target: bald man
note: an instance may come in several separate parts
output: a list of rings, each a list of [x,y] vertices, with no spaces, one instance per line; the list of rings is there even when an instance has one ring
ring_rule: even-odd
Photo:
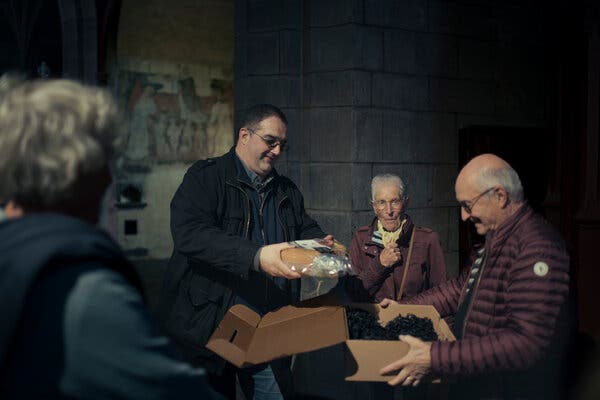
[[[433,304],[442,317],[454,317],[453,331],[458,340],[454,342],[425,342],[409,336],[400,337],[410,345],[408,355],[384,367],[380,373],[396,375],[389,381],[390,385],[416,386],[432,377],[441,377],[457,383],[451,387],[451,398],[495,398],[547,399],[560,398],[561,359],[564,349],[559,345],[566,342],[566,330],[562,325],[566,311],[566,301],[569,289],[569,258],[562,239],[540,215],[536,215],[524,199],[522,186],[518,175],[506,161],[492,154],[483,154],[472,159],[459,173],[455,186],[456,198],[461,208],[461,220],[473,223],[478,233],[486,238],[484,246],[473,249],[470,266],[458,277],[412,298],[408,302],[414,304]]]

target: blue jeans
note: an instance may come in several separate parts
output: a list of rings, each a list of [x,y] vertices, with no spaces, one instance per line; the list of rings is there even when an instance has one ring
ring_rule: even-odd
[[[261,364],[258,365],[238,370],[238,379],[242,390],[247,400],[283,400],[283,396],[270,365],[268,364]]]

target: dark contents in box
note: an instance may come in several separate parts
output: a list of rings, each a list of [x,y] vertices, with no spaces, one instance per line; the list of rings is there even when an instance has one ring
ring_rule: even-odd
[[[390,321],[383,328],[378,322],[376,316],[367,311],[359,309],[347,309],[346,313],[348,324],[350,339],[373,340],[398,340],[398,335],[410,335],[421,339],[425,341],[434,341],[438,340],[438,336],[433,327],[432,321],[428,318],[422,318],[418,317],[413,314],[408,314],[404,317],[400,316]]]

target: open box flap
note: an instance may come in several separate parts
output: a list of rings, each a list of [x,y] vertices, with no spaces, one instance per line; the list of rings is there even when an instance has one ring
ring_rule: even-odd
[[[211,336],[206,345],[207,348],[216,353],[234,365],[240,367],[244,365],[247,357],[247,353],[260,320],[260,316],[255,312],[243,305],[239,304],[231,307],[225,315],[223,319]]]
[[[344,342],[349,337],[345,321],[345,312],[343,307],[321,307],[308,310],[304,309],[296,313],[294,318],[280,319],[278,323],[260,324],[254,335],[251,345],[246,355],[247,362],[255,364],[286,356],[315,350]]]
[[[291,306],[285,306],[264,315],[258,324],[258,327],[263,328],[272,325],[286,323],[292,320],[307,318],[310,318],[310,315],[324,313],[333,313],[342,307],[338,306],[303,307],[295,306],[289,305]]]
[[[260,315],[246,306],[242,304],[236,304],[231,307],[227,312],[240,319],[250,326],[256,327],[260,324],[261,319]]]

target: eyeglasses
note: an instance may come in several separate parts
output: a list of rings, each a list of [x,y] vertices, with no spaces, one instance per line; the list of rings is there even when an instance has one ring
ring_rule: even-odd
[[[273,149],[279,145],[282,152],[289,150],[289,145],[288,147],[287,141],[281,141],[270,136],[264,137],[261,135],[257,133],[252,129],[248,128],[245,128],[249,131],[257,136],[262,139],[269,149]]]
[[[492,190],[496,188],[495,187],[491,187],[486,190],[468,201],[460,201],[459,204],[461,208],[465,210],[466,213],[470,214],[472,213],[472,209],[478,200],[484,196],[486,194]]]
[[[391,205],[392,209],[399,210],[402,206],[404,202],[403,199],[393,199],[389,201],[381,200],[376,200],[371,202],[376,209],[381,210],[385,209],[387,204]]]

